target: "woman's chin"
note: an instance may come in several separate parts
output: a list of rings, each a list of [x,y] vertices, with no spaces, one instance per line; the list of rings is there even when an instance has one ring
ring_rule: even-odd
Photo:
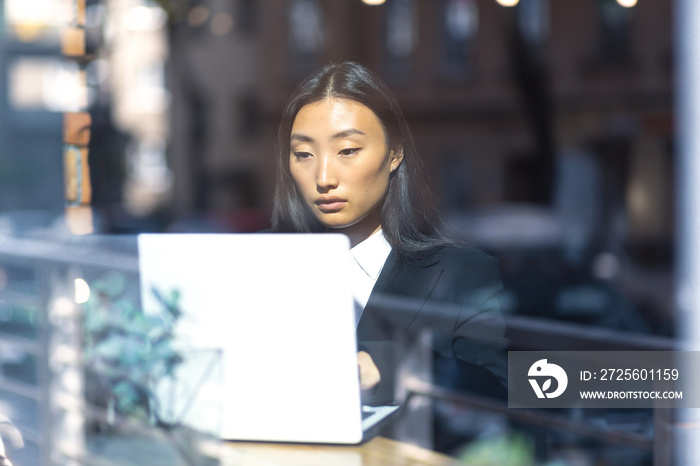
[[[317,216],[317,218],[321,223],[325,227],[332,230],[348,228],[358,222],[356,221],[349,221],[337,213],[331,214],[325,214],[321,216]]]

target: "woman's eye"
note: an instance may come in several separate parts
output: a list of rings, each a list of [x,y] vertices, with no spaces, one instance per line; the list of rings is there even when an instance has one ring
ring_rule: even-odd
[[[359,151],[361,149],[359,148],[347,148],[349,149],[344,149],[339,152],[340,155],[347,156],[353,155]]]
[[[298,159],[306,159],[312,157],[312,154],[311,154],[307,152],[293,152],[294,157]]]

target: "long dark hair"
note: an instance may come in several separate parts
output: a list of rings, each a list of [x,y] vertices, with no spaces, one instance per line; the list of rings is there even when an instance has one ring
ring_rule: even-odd
[[[388,190],[381,210],[381,222],[384,235],[400,259],[420,259],[433,250],[449,242],[438,231],[439,220],[427,184],[422,163],[416,151],[411,133],[399,105],[389,89],[374,73],[354,61],[325,65],[302,82],[291,96],[283,112],[277,138],[276,157],[276,186],[272,212],[272,230],[280,232],[322,232],[328,230],[311,213],[299,193],[291,175],[289,163],[291,129],[297,114],[306,105],[329,98],[339,98],[351,100],[364,105],[374,112],[381,124],[385,134],[388,150],[403,151],[403,159],[398,168],[391,173]]]

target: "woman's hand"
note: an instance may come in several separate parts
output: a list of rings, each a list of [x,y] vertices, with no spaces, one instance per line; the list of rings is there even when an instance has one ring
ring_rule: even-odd
[[[379,371],[370,354],[365,351],[358,351],[358,363],[361,389],[366,390],[374,387],[381,381],[381,376]]]

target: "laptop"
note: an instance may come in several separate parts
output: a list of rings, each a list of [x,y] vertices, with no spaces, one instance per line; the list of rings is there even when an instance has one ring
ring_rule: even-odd
[[[139,261],[142,305],[145,313],[156,313],[163,304],[163,296],[178,296],[178,307],[182,312],[174,331],[184,359],[176,374],[177,389],[161,388],[159,406],[169,406],[175,422],[206,430],[216,423],[220,438],[229,440],[337,444],[358,444],[368,439],[387,418],[398,411],[398,406],[362,407],[358,375],[356,335],[353,300],[349,286],[349,240],[342,234],[143,234],[138,237]]]

